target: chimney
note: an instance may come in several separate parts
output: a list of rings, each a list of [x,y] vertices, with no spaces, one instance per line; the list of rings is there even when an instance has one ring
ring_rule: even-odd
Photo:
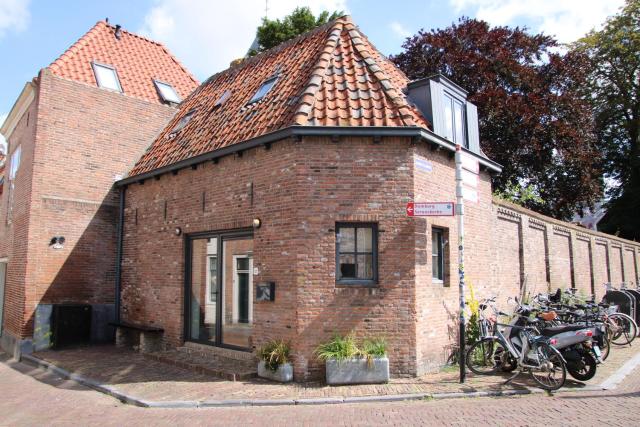
[[[440,74],[436,74],[425,78],[412,81],[407,85],[406,91],[409,101],[415,105],[426,119],[431,123],[434,133],[454,143],[458,144],[480,155],[477,110],[475,105],[467,101],[467,91],[462,88],[452,81]]]
[[[121,38],[122,33],[121,32],[121,24],[120,26],[119,24],[115,26],[115,35],[116,39],[120,40]]]

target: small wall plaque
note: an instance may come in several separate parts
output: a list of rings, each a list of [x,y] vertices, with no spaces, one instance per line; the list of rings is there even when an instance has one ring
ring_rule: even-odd
[[[256,301],[275,301],[275,282],[262,282],[257,284],[256,297]]]

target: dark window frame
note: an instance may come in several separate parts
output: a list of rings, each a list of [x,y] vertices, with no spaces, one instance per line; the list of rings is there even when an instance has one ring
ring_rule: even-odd
[[[279,75],[275,75],[270,77],[263,81],[257,90],[247,103],[246,105],[251,105],[264,99],[273,89],[275,87],[280,76]],[[262,88],[269,84],[269,83],[273,82],[269,88],[262,95],[258,97],[258,94],[261,92]]]
[[[254,229],[251,227],[226,230],[214,231],[197,232],[185,234],[183,239],[184,255],[183,312],[182,318],[183,324],[183,341],[188,341],[215,347],[218,347],[247,352],[253,352],[255,349],[224,343],[223,334],[222,309],[222,294],[224,285],[221,279],[224,259],[223,250],[223,241],[229,240],[243,239],[249,237],[254,238]],[[217,238],[217,253],[218,287],[219,297],[216,302],[216,337],[215,342],[191,338],[191,308],[192,302],[190,297],[191,293],[192,267],[191,261],[193,249],[192,245],[194,240],[206,239]]]
[[[469,140],[467,126],[467,118],[466,107],[467,101],[454,94],[445,88],[443,94],[443,102],[447,102],[447,98],[451,98],[451,105],[450,105],[452,117],[452,135],[453,137],[452,142],[459,144],[464,147],[468,149],[469,147]],[[461,104],[462,118],[462,141],[456,141],[456,130],[455,105],[456,101]]]
[[[114,66],[107,64],[101,63],[96,61],[92,61],[91,63],[94,74],[95,79],[98,87],[102,89],[107,90],[114,92],[124,93],[117,70]],[[101,85],[99,75],[95,67],[101,67],[105,68],[110,69],[114,72],[116,78],[116,82],[118,85],[118,90],[107,87]]]
[[[335,226],[335,263],[336,285],[358,286],[378,286],[378,224],[370,222],[337,222]],[[357,254],[370,254],[367,252],[358,252],[357,243],[357,230],[360,228],[371,228],[372,232],[372,265],[373,279],[368,279],[348,278],[344,279],[340,278],[340,244],[338,236],[341,228],[354,228],[354,251],[342,252],[342,254],[353,254],[356,258],[357,263]]]
[[[439,284],[444,284],[447,277],[446,272],[445,247],[445,243],[446,229],[442,227],[433,226],[431,230],[432,234],[431,242],[432,274],[432,282]],[[440,268],[441,277],[436,276],[435,271],[433,271],[433,259],[434,257],[438,259],[439,268]],[[434,250],[433,243],[433,239],[436,233],[439,235],[438,244],[435,252]]]

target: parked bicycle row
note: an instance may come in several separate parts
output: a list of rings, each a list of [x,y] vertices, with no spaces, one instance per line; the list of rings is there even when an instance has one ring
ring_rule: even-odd
[[[506,382],[511,381],[521,373],[528,374],[544,390],[557,390],[565,384],[567,373],[579,381],[586,381],[594,377],[598,365],[605,361],[614,346],[630,345],[639,332],[634,313],[624,313],[615,302],[623,297],[615,293],[622,291],[611,288],[600,303],[581,300],[571,291],[558,291],[552,294],[538,294],[525,303],[514,297],[515,307],[512,313],[505,313],[497,308],[495,297],[480,301],[478,312],[479,339],[466,350],[466,365],[474,374],[487,375],[502,373],[513,373]],[[640,292],[637,300],[632,295],[634,307],[636,302],[640,303]]]

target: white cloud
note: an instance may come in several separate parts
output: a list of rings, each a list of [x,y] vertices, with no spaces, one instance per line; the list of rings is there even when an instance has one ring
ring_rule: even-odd
[[[228,67],[231,60],[244,56],[254,39],[256,29],[265,13],[265,0],[226,1],[222,2],[206,0],[158,0],[152,9],[147,13],[143,27],[139,32],[151,38],[162,42],[198,77],[205,78]],[[297,6],[309,6],[315,14],[325,10],[332,11],[337,10],[347,12],[346,0],[281,0],[269,3],[268,17],[272,19],[282,17],[288,14]]]
[[[494,25],[513,25],[523,19],[531,30],[555,36],[560,42],[566,43],[573,42],[594,28],[599,29],[607,17],[617,13],[620,7],[624,4],[624,0],[538,0],[534,1],[512,0],[449,0],[450,4],[455,8],[457,13],[463,13],[489,22]]]
[[[22,31],[27,28],[30,18],[30,14],[28,8],[29,4],[29,0],[0,0],[0,39],[4,36],[7,31]]]
[[[0,135],[0,153],[6,153],[7,146],[5,138],[1,133]],[[3,124],[9,114],[0,114],[0,128]]]
[[[404,39],[411,36],[412,34],[406,27],[399,22],[398,21],[394,21],[389,24],[390,29],[399,37],[403,39]]]

